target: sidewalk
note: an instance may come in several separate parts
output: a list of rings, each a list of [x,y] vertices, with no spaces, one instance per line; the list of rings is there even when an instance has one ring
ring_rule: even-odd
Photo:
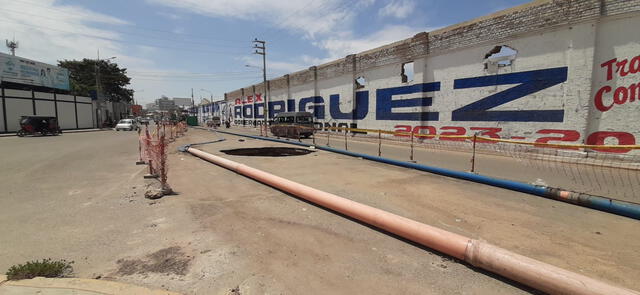
[[[39,277],[27,280],[7,281],[5,274],[0,276],[0,294],[5,295],[24,295],[29,294],[52,295],[64,295],[68,294],[81,295],[130,294],[159,295],[179,295],[181,294],[162,290],[154,290],[143,287],[116,282],[103,280],[72,278],[45,278]]]

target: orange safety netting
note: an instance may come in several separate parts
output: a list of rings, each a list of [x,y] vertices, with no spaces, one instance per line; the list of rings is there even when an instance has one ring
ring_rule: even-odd
[[[140,140],[140,158],[149,165],[149,174],[158,177],[164,190],[169,189],[167,182],[168,165],[167,164],[167,152],[168,140],[160,129],[153,133],[153,137],[149,132],[147,128],[144,133],[141,133]]]

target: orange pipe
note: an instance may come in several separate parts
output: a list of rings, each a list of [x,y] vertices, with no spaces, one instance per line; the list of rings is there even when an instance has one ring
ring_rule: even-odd
[[[635,291],[615,286],[520,255],[478,240],[473,240],[469,238],[428,225],[391,213],[300,184],[248,166],[192,148],[188,148],[188,152],[203,159],[314,203],[351,217],[448,255],[465,261],[473,265],[490,271],[545,292],[553,294],[640,294]]]

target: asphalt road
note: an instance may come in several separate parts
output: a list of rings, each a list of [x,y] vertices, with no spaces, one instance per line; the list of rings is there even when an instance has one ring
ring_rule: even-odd
[[[176,240],[184,240],[188,234],[190,221],[188,212],[180,211],[180,207],[166,205],[167,201],[153,202],[143,198],[145,166],[136,166],[137,155],[137,133],[133,132],[97,131],[99,132],[66,133],[60,136],[16,137],[4,137],[0,138],[0,234],[0,272],[4,272],[12,265],[32,260],[47,258],[73,260],[76,276],[87,278],[98,276],[115,278],[118,267],[117,260],[140,253],[144,253],[176,245]],[[176,226],[157,227],[160,221],[172,218]],[[158,285],[150,287],[162,288]]]

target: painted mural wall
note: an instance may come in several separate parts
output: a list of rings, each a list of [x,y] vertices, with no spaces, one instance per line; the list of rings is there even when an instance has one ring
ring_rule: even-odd
[[[405,131],[427,134],[456,135],[472,135],[553,143],[575,143],[601,145],[632,145],[640,142],[640,32],[640,1],[584,1],[537,1],[476,20],[429,33],[422,33],[408,39],[269,81],[269,118],[282,111],[308,111],[313,113],[319,129],[332,126]],[[261,124],[264,117],[264,85],[258,84],[225,94],[227,103],[233,106],[231,114],[234,124],[243,125]],[[626,149],[599,149],[605,152],[629,153]],[[529,21],[516,22],[524,17]]]

